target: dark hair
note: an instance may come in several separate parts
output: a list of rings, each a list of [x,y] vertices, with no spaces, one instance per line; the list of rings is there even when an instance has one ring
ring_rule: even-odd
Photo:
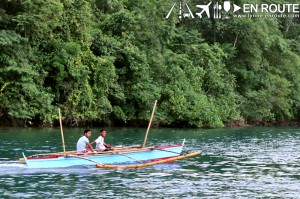
[[[85,134],[90,131],[92,131],[90,129],[86,129],[85,131],[84,129],[84,134]]]
[[[107,130],[104,129],[101,129],[100,132],[100,133]]]

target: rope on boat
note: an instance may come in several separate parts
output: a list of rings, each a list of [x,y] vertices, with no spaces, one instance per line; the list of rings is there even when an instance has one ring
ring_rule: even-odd
[[[134,158],[130,156],[126,155],[122,153],[116,153],[116,154],[125,156],[126,157],[135,161],[137,161],[141,162],[141,161]]]
[[[154,148],[150,150],[159,150],[167,152],[174,153],[178,155],[182,154],[177,152],[176,152],[163,149],[158,148]]]
[[[166,163],[191,157],[200,155],[202,153],[200,152],[196,152],[192,153],[175,157],[166,159],[165,160],[161,160],[153,162],[141,164],[129,165],[112,165],[98,164],[97,163],[96,168],[111,169],[132,169],[145,167],[149,166],[153,166],[154,165]]]
[[[98,165],[102,165],[102,163],[100,163],[91,159],[80,156],[72,155],[67,155],[67,157],[72,157],[76,158],[81,159],[95,163]]]

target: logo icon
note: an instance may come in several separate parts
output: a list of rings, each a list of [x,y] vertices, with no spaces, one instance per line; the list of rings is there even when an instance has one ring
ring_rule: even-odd
[[[228,14],[231,9],[233,4],[233,10],[232,12],[234,13],[241,9],[241,7],[229,1],[224,1],[224,3],[221,3],[217,2],[213,4],[213,2],[209,2],[208,4],[202,5],[196,5],[196,7],[202,9],[200,12],[195,13],[199,18],[203,18],[205,15],[209,18],[211,18],[210,12],[213,11],[213,15],[212,17],[215,19],[220,19],[225,18],[225,19],[229,18]],[[179,19],[186,18],[195,18],[188,4],[187,4],[185,0],[183,3],[179,1],[179,10],[178,17]],[[175,2],[168,13],[166,17],[168,19],[172,13],[174,9],[177,4],[177,2]],[[225,17],[222,17],[222,15],[225,11]]]
[[[203,10],[199,13],[196,13],[196,15],[197,15],[201,18],[202,18],[202,14],[205,12],[208,18],[210,18],[210,14],[209,7],[210,6],[212,2],[210,2],[206,5],[196,5],[196,7],[200,8]]]
[[[189,7],[187,3],[184,3],[180,2],[179,5],[179,19],[186,18],[194,18],[194,16]],[[170,18],[169,17],[173,11],[177,3],[178,2],[175,2],[167,15],[166,18]],[[186,11],[182,8],[184,7],[184,8],[186,7],[188,12],[183,12]]]
[[[200,19],[205,17],[209,18],[218,19],[241,18],[300,18],[300,4],[293,4],[289,3],[275,4],[276,3],[269,4],[263,3],[257,4],[259,3],[251,4],[245,3],[240,6],[233,3],[229,0],[225,0],[221,2],[215,2],[211,0],[209,3],[201,5],[195,5],[196,9],[202,9],[195,13]],[[186,18],[195,18],[193,13],[187,3],[186,4],[187,0],[181,0],[183,1],[178,3],[176,2],[174,3],[166,17],[168,19],[174,10],[177,5],[178,17],[179,19]]]

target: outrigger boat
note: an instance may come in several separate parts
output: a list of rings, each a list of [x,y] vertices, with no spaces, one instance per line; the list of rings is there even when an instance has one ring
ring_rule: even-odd
[[[179,157],[182,151],[184,144],[184,140],[182,144],[170,146],[161,146],[147,147],[143,148],[139,146],[118,147],[114,150],[101,152],[82,154],[78,154],[75,152],[60,153],[48,154],[42,154],[26,157],[24,153],[23,154],[24,160],[29,168],[48,168],[69,167],[83,165],[97,165],[98,168],[118,168],[114,165],[121,165],[128,164],[137,163],[141,166],[138,167],[149,166],[148,163],[156,164],[160,161],[168,162],[167,159],[172,158]],[[176,161],[174,159],[169,161]],[[199,155],[198,153],[193,155]]]
[[[151,117],[146,134],[143,146],[135,145],[136,146],[115,147],[114,150],[101,152],[92,152],[84,154],[80,153],[79,154],[75,151],[65,151],[64,138],[63,134],[60,110],[59,111],[60,125],[62,138],[63,148],[63,152],[56,153],[40,154],[29,156],[28,157],[22,152],[23,158],[18,159],[22,162],[25,162],[29,168],[52,168],[69,167],[83,165],[96,165],[97,168],[137,168],[161,164],[199,155],[201,154],[201,152],[197,152],[184,155],[181,155],[185,140],[183,140],[182,144],[167,146],[161,146],[145,147],[146,142],[148,133],[150,128],[154,113],[157,100],[155,102]]]

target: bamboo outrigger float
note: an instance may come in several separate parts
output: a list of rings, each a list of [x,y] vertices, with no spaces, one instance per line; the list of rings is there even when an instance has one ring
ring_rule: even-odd
[[[200,155],[202,153],[200,152],[196,152],[192,153],[175,157],[165,159],[161,160],[154,161],[152,162],[139,164],[129,165],[110,165],[98,164],[97,163],[96,168],[111,169],[133,169],[145,167],[152,166],[156,165],[161,164],[167,163],[179,160],[186,158],[187,158]]]

